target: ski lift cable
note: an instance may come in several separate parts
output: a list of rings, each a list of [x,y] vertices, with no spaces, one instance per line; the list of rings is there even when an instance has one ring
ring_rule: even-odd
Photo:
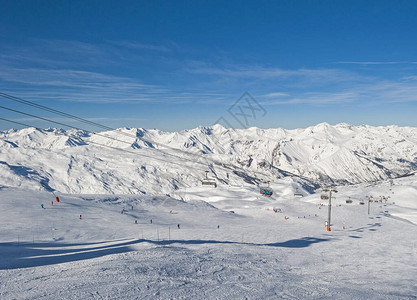
[[[194,156],[202,159],[202,156],[198,154],[186,151],[157,142],[147,139],[143,138],[124,132],[122,132],[117,129],[92,121],[70,114],[51,108],[17,97],[1,92],[0,91],[0,96],[7,99],[21,103],[27,105],[59,115],[75,120],[107,130],[116,132],[119,134],[141,140],[145,142],[153,144],[176,151],[180,152],[184,154]],[[222,162],[215,161],[215,164],[222,164]],[[207,160],[213,161],[215,160],[211,159],[203,158]]]
[[[0,108],[28,116],[59,125],[87,132],[91,134],[99,136],[130,145],[131,145],[131,143],[105,135],[95,132],[78,127],[59,122],[46,118],[27,113],[13,109],[2,106],[0,106]],[[205,163],[197,161],[193,161],[189,159],[177,156],[173,154],[162,151],[160,151],[162,154],[170,156],[174,158],[189,161],[206,167],[208,165]],[[226,166],[224,163],[217,163],[217,165],[221,166],[221,167],[226,168],[228,167],[233,169],[233,167]],[[94,144],[99,144],[94,142],[90,141],[89,142],[89,143]],[[35,125],[30,127],[35,127],[36,129]],[[111,147],[115,149],[117,148],[115,147]],[[145,155],[141,154],[139,154],[143,156]],[[164,162],[168,162],[170,161],[166,161]]]
[[[87,130],[63,123],[55,121],[49,119],[16,110],[2,106],[0,108],[28,116],[42,120],[53,123],[63,126],[79,130],[82,130],[89,133],[97,135],[114,140],[127,143],[127,142],[120,140]],[[173,161],[160,159],[153,156],[148,155],[131,151],[124,149],[112,146],[106,145],[91,141],[86,142],[86,144],[94,144],[100,146],[106,147],[131,153],[156,160],[159,160],[168,163],[180,166],[184,166],[183,164],[177,163]],[[207,164],[199,161],[190,160],[189,158],[180,157],[172,154],[161,151],[162,154],[168,155],[178,159],[201,165],[207,168]],[[2,120],[24,126],[29,127],[33,127],[44,132],[45,130],[32,125],[10,120],[4,118],[0,118]],[[222,168],[226,170],[241,169],[233,165],[222,163],[218,163],[217,165]],[[70,137],[73,137],[67,134],[61,134]],[[266,174],[261,173],[262,175],[267,176]],[[78,137],[79,138],[84,141],[82,138]]]
[[[27,127],[33,127],[40,131],[45,132],[45,129],[40,128],[33,126],[20,122],[7,119],[3,118],[0,117],[0,120],[6,121],[12,123],[20,125]],[[111,148],[119,150],[126,152],[133,153],[131,151],[119,148],[112,147],[107,145],[99,144],[100,143],[91,142],[99,146]],[[140,192],[141,192],[139,189],[132,184],[130,185],[135,188]],[[66,136],[71,137],[71,135],[60,133],[62,135]],[[56,197],[56,195],[54,191],[51,191],[55,197]],[[155,159],[154,157],[147,156],[150,158]],[[83,140],[82,138],[79,139]],[[144,156],[146,156],[145,154]]]
[[[148,143],[157,145],[186,155],[191,156],[199,160],[203,160],[206,162],[196,161],[192,162],[205,166],[210,163],[232,170],[239,170],[245,173],[248,171],[235,165],[216,160],[212,158],[205,157],[200,154],[186,151],[144,138],[138,137],[135,135],[120,131],[117,129],[70,114],[45,106],[20,98],[1,92],[0,93],[0,97],[1,97],[27,105],[62,116],[107,130],[129,137],[135,138]],[[49,121],[59,125],[81,130],[104,137],[124,143],[130,144],[130,143],[98,133],[62,123],[50,120]],[[184,159],[183,157],[179,157],[171,153],[157,149],[161,152],[178,159]],[[251,171],[255,174],[269,177],[272,175],[257,171]],[[276,168],[281,172],[291,173]],[[47,121],[45,118],[39,117],[41,119]],[[297,176],[296,174],[292,174],[293,176]]]
[[[1,97],[27,105],[63,116],[75,120],[107,130],[113,131],[126,136],[140,139],[140,140],[176,151],[199,158],[223,167],[227,167],[231,169],[238,169],[246,172],[247,170],[244,169],[229,163],[226,163],[202,156],[196,153],[192,153],[154,141],[148,139],[144,139],[131,134],[125,133],[111,127],[70,114],[45,106],[20,98],[1,92],[0,93],[0,97]],[[1,106],[0,107],[1,108],[34,117],[39,119],[75,129],[82,130],[87,132],[117,141],[130,144],[129,142],[124,141],[98,133],[62,123],[41,117],[25,113]],[[321,184],[312,179],[278,168],[276,168],[279,172],[288,174],[321,186]],[[252,171],[252,173],[270,177],[270,174],[257,171]],[[185,159],[166,152],[166,154],[176,158]],[[193,162],[205,166],[206,164],[201,162],[193,161]]]
[[[131,143],[126,141],[120,140],[103,134],[88,130],[78,127],[70,125],[60,122],[56,121],[46,118],[38,116],[28,113],[17,110],[10,108],[2,106],[0,106],[1,109],[9,110],[10,111],[28,116],[59,125],[75,129],[84,131],[94,135],[100,136],[106,138],[123,143],[131,145]]]
[[[20,111],[2,106],[0,108],[42,120],[63,126],[87,132],[91,134],[96,135],[113,140],[131,145],[129,142],[124,141],[85,129],[59,122],[32,114]],[[232,164],[215,161],[216,160],[206,159],[212,162],[224,169],[231,170],[238,170],[242,171],[246,173],[246,170],[240,167],[236,166]],[[173,157],[179,159],[187,161],[204,166],[206,168],[207,164],[199,161],[191,160],[187,158],[177,156],[166,152],[160,151],[162,153]],[[101,144],[92,141],[88,141],[88,143],[120,150],[125,151],[132,153],[138,154],[139,153],[134,152],[124,149],[115,147]],[[40,130],[44,132],[45,130],[37,127],[19,122],[6,119],[0,118],[2,120],[17,124],[28,127],[33,127]],[[277,168],[278,170],[311,182],[317,183],[310,179],[304,178],[300,176]],[[265,173],[257,171],[252,171],[252,173],[265,176],[270,178],[270,173],[269,175]],[[162,159],[157,159],[152,156],[147,156],[143,154],[139,154],[140,156],[151,158],[158,160]],[[182,166],[183,165],[167,160],[162,160],[169,163],[178,165]],[[63,135],[71,137],[70,135],[63,134]]]
[[[87,144],[93,144],[99,146],[113,149],[133,154],[137,155],[139,153],[129,150],[115,147],[90,141],[86,142],[81,138],[79,138]],[[27,127],[32,127],[43,132],[46,132],[46,130],[38,127],[20,122],[7,119],[3,118],[0,117],[0,120],[6,121],[12,123],[20,125]],[[179,163],[167,160],[166,160],[145,154],[140,154],[141,156],[159,161],[165,162],[173,164],[180,166],[184,166],[184,164]],[[58,133],[60,134],[69,137],[73,137],[73,136],[63,133]]]
[[[88,130],[53,120],[35,115],[10,108],[2,106],[0,108],[35,118],[62,126],[84,131],[89,133],[113,140],[131,145],[131,143],[121,140]],[[165,151],[159,151],[162,153],[170,156],[174,158],[187,161],[207,167],[207,163],[202,162],[200,161],[192,160],[188,158],[180,157],[173,154],[164,152]],[[236,166],[229,164],[208,159],[207,160],[225,169],[234,169],[245,170]],[[89,140],[89,143],[98,144]],[[267,176],[267,174],[256,172],[258,173]],[[120,149],[115,147],[111,147],[115,149]],[[164,162],[169,162],[168,160]],[[34,125],[33,127],[37,128]],[[14,122],[17,124],[19,123]],[[28,125],[23,125],[26,126]],[[139,154],[142,155],[144,154]]]
[[[131,143],[129,142],[114,138],[114,137],[109,136],[99,133],[89,130],[84,129],[82,128],[56,121],[46,118],[27,113],[10,108],[2,106],[0,106],[0,108],[14,112],[32,117],[45,121],[53,123],[59,125],[79,130],[83,131],[106,138],[123,143],[131,145]]]
[[[8,99],[14,101],[40,109],[50,112],[76,120],[104,129],[109,130],[115,130],[112,128],[83,118],[78,117],[74,115],[70,114],[51,108],[20,98],[1,92],[0,91],[0,96]]]
[[[31,114],[0,106],[0,108],[4,109],[25,115],[60,125],[71,128],[84,131],[93,134],[107,138],[117,141],[127,143],[130,145],[130,143],[120,140],[87,130],[73,126],[63,123],[54,121],[46,118],[41,117]],[[130,151],[126,149],[119,148],[112,146],[106,145],[91,141],[86,142],[86,144],[93,144],[110,148],[120,150],[138,155],[137,152]],[[201,165],[207,168],[207,164],[201,162],[195,161],[185,158],[179,157],[162,151],[160,152],[166,155],[169,155],[175,158],[187,161]],[[33,127],[44,132],[45,130],[32,125],[26,124],[20,122],[9,120],[4,118],[0,118],[2,120],[13,123],[28,127]],[[159,159],[152,156],[140,153],[140,157],[141,156],[158,160],[181,166],[183,165],[172,161]],[[220,165],[220,167],[231,169],[224,165]],[[66,136],[71,137],[70,135],[61,133]],[[78,137],[79,138],[84,141],[82,138]]]
[[[4,98],[31,106],[43,110],[54,113],[59,115],[91,125],[104,129],[113,131],[126,136],[140,139],[142,141],[157,145],[176,151],[180,152],[184,154],[193,156],[221,166],[225,166],[224,162],[219,161],[204,157],[198,154],[192,153],[173,147],[160,143],[151,140],[140,138],[134,135],[123,132],[121,132],[116,129],[82,118],[73,115],[57,110],[20,98],[4,93],[0,92],[0,96]],[[63,126],[85,131],[94,134],[128,144],[130,145],[130,143],[125,141],[119,140],[115,138],[88,130],[66,124],[48,119],[32,115],[8,108],[4,107],[0,107],[1,108],[9,110],[30,116],[57,124]],[[168,155],[172,156],[176,158],[185,159],[169,153],[164,152]],[[193,161],[202,165],[206,165],[206,163]],[[236,169],[237,167],[232,165],[231,169]],[[268,174],[259,173],[265,176]]]

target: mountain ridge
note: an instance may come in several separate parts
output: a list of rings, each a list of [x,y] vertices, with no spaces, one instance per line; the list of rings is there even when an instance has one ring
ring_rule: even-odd
[[[3,170],[0,179],[13,186],[27,186],[41,190],[45,184],[37,183],[34,175],[48,183],[49,189],[72,193],[148,193],[152,194],[171,193],[182,186],[195,186],[201,183],[205,170],[211,170],[211,175],[221,183],[236,184],[247,184],[249,177],[257,178],[259,173],[265,174],[256,180],[250,178],[249,182],[273,181],[286,175],[281,170],[325,184],[353,184],[376,181],[403,176],[417,171],[417,127],[379,126],[321,123],[307,128],[291,129],[276,128],[264,129],[254,127],[243,129],[228,129],[218,124],[174,132],[167,132],[156,129],[126,128],[102,132],[96,135],[82,130],[68,130],[52,128],[42,130],[35,128],[13,129],[0,131],[0,166]],[[32,170],[36,173],[16,174],[20,167]],[[218,166],[225,163],[229,169]],[[124,150],[124,154],[116,149]],[[234,170],[231,166],[239,166]]]

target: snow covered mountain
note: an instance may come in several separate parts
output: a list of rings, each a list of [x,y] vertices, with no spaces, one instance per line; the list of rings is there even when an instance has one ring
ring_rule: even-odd
[[[167,132],[134,128],[126,128],[95,134],[79,130],[47,129],[26,128],[21,130],[0,131],[0,181],[3,185],[41,190],[55,190],[67,193],[116,193],[169,194],[180,188],[199,186],[206,170],[221,184],[241,185],[272,181],[287,175],[296,175],[324,183],[348,184],[375,181],[404,176],[417,171],[417,128],[392,126],[383,127],[359,126],[340,124],[332,126],[324,122],[315,126],[296,130],[251,128],[234,130],[217,125],[178,132]]]
[[[335,125],[322,124],[306,129],[291,130],[275,129],[263,130],[254,128],[234,131],[219,126],[199,128],[175,133],[138,129],[123,129],[93,135],[85,131],[43,130],[32,128],[0,132],[0,246],[0,299],[81,299],[102,298],[117,299],[158,298],[227,299],[242,298],[265,299],[414,299],[417,292],[415,281],[417,274],[417,175],[369,183],[377,179],[404,175],[415,171],[415,129],[411,128]],[[287,172],[345,183],[367,181],[360,184],[339,186],[337,196],[332,198],[330,232],[325,226],[329,211],[320,191],[308,195],[308,181]],[[269,178],[275,193],[270,197],[262,197],[255,183]],[[218,187],[201,186],[201,180],[208,168],[217,179]],[[305,197],[294,197],[297,188]],[[61,200],[56,203],[54,189]],[[367,197],[374,200],[364,205]]]

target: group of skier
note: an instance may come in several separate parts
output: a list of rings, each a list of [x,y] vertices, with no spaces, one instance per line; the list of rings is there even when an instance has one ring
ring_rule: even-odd
[[[59,197],[57,196],[56,195],[55,200],[58,204],[60,201]],[[43,203],[41,205],[42,210],[43,209],[45,209],[45,207]],[[55,201],[51,201],[51,206],[53,206],[54,202]],[[81,220],[82,220],[82,216],[80,213],[79,218]],[[133,210],[133,205],[132,208]]]
[[[55,200],[56,202],[60,202],[59,197],[56,196]],[[122,214],[126,211],[124,207],[123,207],[121,211],[121,215]],[[43,209],[45,209],[45,207],[43,203],[41,205],[42,210]],[[153,224],[153,220],[151,218],[150,220],[150,224]],[[80,213],[79,218],[81,220],[82,220],[82,216]],[[180,229],[180,224],[177,224],[177,228]],[[53,206],[54,201],[51,201],[51,206]],[[131,209],[133,212],[133,205],[131,205]],[[137,220],[135,220],[135,224],[138,224]],[[220,226],[220,225],[218,225],[217,227],[219,230]],[[172,210],[171,209],[170,214],[172,214]]]
[[[60,201],[59,197],[56,196],[55,199],[55,200],[58,204]],[[45,209],[45,207],[43,203],[41,205],[42,210],[43,209]],[[54,202],[55,201],[51,201],[51,206],[53,206]]]

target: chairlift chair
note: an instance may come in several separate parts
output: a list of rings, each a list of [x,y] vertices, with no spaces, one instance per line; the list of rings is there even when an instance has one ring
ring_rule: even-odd
[[[294,197],[303,197],[303,194],[298,191],[298,189],[297,187],[295,194],[294,192]]]
[[[268,197],[272,196],[273,192],[272,188],[268,187],[261,187],[260,189],[260,193],[265,196],[269,196]]]
[[[268,196],[268,197],[272,196],[273,192],[273,189],[269,186],[269,182],[268,180],[267,186],[261,186],[260,189],[260,194],[262,194],[264,196]]]
[[[202,185],[205,186],[214,186],[216,189],[217,185],[216,180],[213,178],[209,178],[208,176],[208,172],[210,171],[206,171],[206,176],[202,181]]]

